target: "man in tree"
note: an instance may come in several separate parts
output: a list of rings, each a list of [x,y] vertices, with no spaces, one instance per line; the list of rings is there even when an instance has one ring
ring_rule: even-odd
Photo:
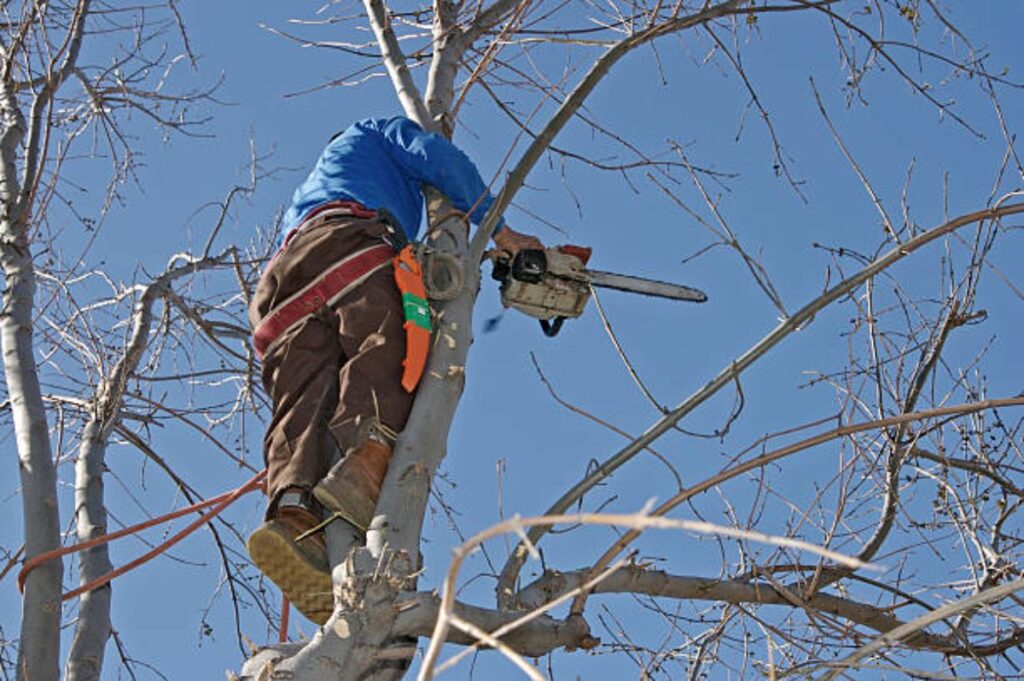
[[[322,624],[334,609],[328,561],[322,532],[307,534],[320,522],[324,506],[363,531],[371,521],[397,433],[405,426],[414,395],[402,387],[403,360],[406,356],[405,311],[390,265],[395,250],[419,233],[424,208],[423,185],[433,186],[478,224],[494,201],[474,164],[443,136],[427,132],[406,117],[362,120],[332,138],[306,180],[297,189],[282,222],[284,230],[279,250],[260,279],[249,310],[256,349],[262,360],[262,379],[274,406],[264,445],[269,503],[265,523],[249,537],[248,548],[253,561],[307,617]],[[523,248],[543,248],[537,238],[515,232],[499,221],[493,239],[498,248],[512,254]],[[334,447],[342,454],[342,460],[327,470]]]

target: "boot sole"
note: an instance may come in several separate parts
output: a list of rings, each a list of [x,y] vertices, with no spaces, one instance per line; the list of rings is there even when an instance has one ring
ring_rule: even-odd
[[[319,625],[324,624],[332,613],[334,604],[332,582],[330,574],[315,566],[297,549],[293,542],[271,528],[259,528],[248,538],[247,547],[252,561],[263,573],[281,589],[285,596],[305,617]]]
[[[341,494],[337,495],[320,482],[313,490],[314,497],[327,508],[337,514],[360,530],[366,532],[372,520],[376,505],[367,497],[355,489],[343,489],[339,490]]]

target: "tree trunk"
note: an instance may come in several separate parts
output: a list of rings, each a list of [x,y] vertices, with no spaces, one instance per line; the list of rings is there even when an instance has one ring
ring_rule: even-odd
[[[0,334],[7,387],[11,402],[20,468],[26,560],[59,547],[60,539],[55,467],[52,457],[48,426],[33,350],[32,319],[35,288],[35,278],[30,251],[24,237],[25,229],[8,220],[2,224],[3,245],[0,251],[6,282],[3,310],[0,314]],[[16,677],[19,681],[56,681],[59,677],[59,632],[61,611],[62,561],[53,559],[32,571],[26,579],[22,613],[22,626]]]
[[[93,416],[83,431],[76,468],[75,507],[77,522],[77,540],[81,543],[107,533],[107,516],[104,501],[104,484],[103,479],[105,453],[109,432],[103,428],[99,419]],[[80,595],[79,615],[66,666],[65,681],[96,681],[100,678],[105,647],[111,631],[110,616],[111,586],[108,584]],[[80,554],[79,583],[83,585],[113,570],[106,543],[84,551]]]

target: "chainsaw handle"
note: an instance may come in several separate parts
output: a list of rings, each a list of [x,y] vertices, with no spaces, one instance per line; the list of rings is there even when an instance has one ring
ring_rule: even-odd
[[[545,336],[550,337],[555,337],[559,332],[566,318],[563,316],[558,316],[551,320],[543,319],[539,320],[540,325]]]
[[[491,252],[492,268],[491,278],[504,283],[510,279],[530,283],[539,283],[547,271],[547,260],[545,251],[537,249],[520,249],[514,256],[505,250]]]

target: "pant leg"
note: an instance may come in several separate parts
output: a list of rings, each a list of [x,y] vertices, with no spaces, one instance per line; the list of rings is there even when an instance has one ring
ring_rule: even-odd
[[[264,441],[264,457],[268,470],[267,491],[272,503],[280,491],[289,486],[311,488],[327,473],[330,452],[324,447],[327,424],[336,410],[340,372],[346,360],[339,338],[337,318],[330,309],[324,308],[291,330],[267,352],[262,361],[263,384],[271,399],[273,412]],[[249,312],[251,325],[255,328],[263,317],[318,277],[334,263],[356,250],[380,241],[387,228],[373,220],[350,218],[309,225],[304,228],[270,264],[259,282]]]
[[[406,392],[401,383],[406,347],[403,307],[391,266],[372,274],[363,284],[340,300],[334,307],[342,353],[345,358],[338,375],[339,395],[337,407],[329,426],[330,432],[342,454],[358,445],[366,438],[368,430],[380,423],[388,430],[398,432],[404,428],[411,409],[414,395]]]
[[[298,327],[263,360],[263,382],[273,405],[273,413],[264,441],[265,461],[268,469],[267,490],[271,501],[284,487],[295,486],[311,489],[326,473],[328,464],[323,447],[324,430],[337,402],[337,385],[338,367],[344,362],[332,322],[321,315],[308,319]]]

